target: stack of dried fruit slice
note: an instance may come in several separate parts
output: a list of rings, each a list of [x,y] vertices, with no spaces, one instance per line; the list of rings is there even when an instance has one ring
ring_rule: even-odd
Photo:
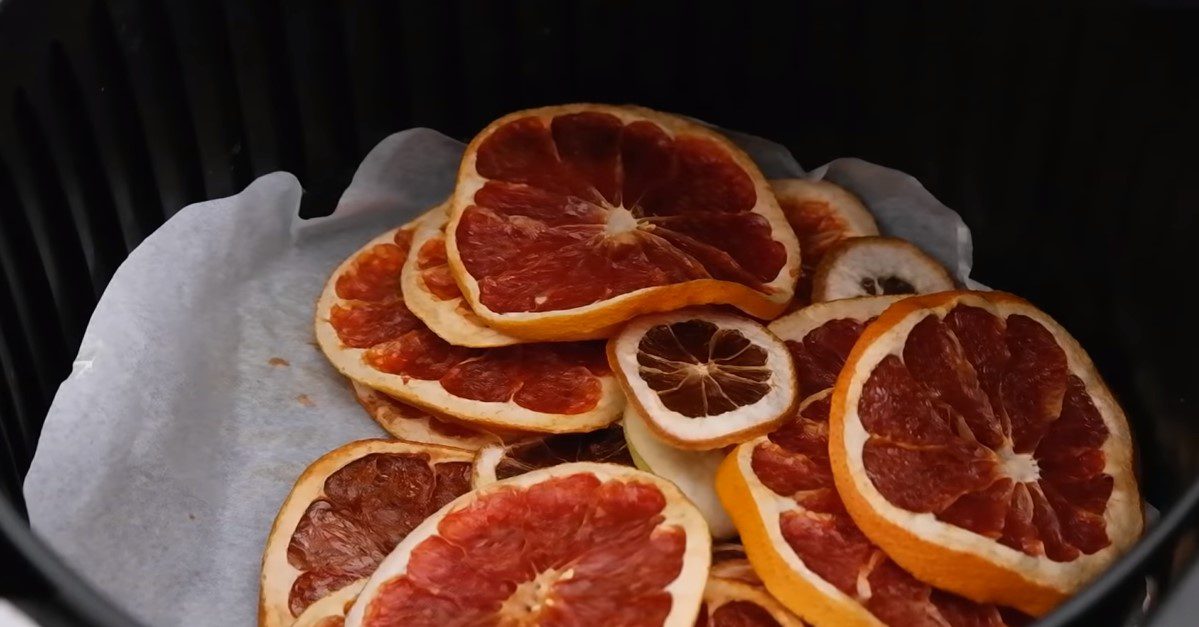
[[[1011,625],[1044,613],[1103,569],[1136,539],[1142,526],[1127,423],[1081,348],[1046,315],[1007,295],[958,292],[948,271],[912,243],[879,235],[873,217],[857,196],[827,181],[765,179],[748,157],[716,132],[681,118],[636,107],[569,105],[513,113],[490,124],[467,146],[451,199],[411,223],[378,236],[336,268],[317,304],[318,342],[371,416],[399,441],[358,442],[328,454],[306,471],[281,510],[264,556],[261,625],[618,624],[659,625]]]

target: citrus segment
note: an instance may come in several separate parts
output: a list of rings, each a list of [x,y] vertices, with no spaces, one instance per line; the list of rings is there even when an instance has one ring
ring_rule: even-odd
[[[346,620],[348,627],[396,625],[494,624],[691,625],[697,616],[710,560],[710,542],[701,516],[671,484],[639,470],[608,464],[574,463],[541,470],[490,485],[455,500],[428,519],[391,552],[368,581]]]
[[[833,386],[854,344],[866,326],[888,307],[903,297],[895,296],[853,298],[812,304],[773,321],[767,328],[784,341],[792,356],[797,374],[799,393],[801,400]]]
[[[899,561],[920,577],[973,598],[1009,604],[1035,614],[1044,613],[1095,576],[1138,538],[1142,525],[1139,496],[1132,468],[1132,446],[1126,419],[1083,350],[1059,325],[1027,302],[1005,294],[958,292],[906,299],[887,311],[863,333],[837,383],[831,450],[837,483],[863,529]]]
[[[302,616],[316,620],[307,610],[319,601],[331,611],[352,598],[383,557],[427,516],[469,489],[471,453],[460,449],[385,440],[365,440],[348,444],[321,457],[304,471],[281,508],[271,532],[264,554],[260,595],[260,625],[292,625]]]
[[[741,440],[774,427],[797,401],[794,371],[786,346],[757,322],[734,315],[708,310],[682,310],[644,316],[629,323],[620,333],[608,342],[608,358],[631,404],[659,438],[679,448],[712,449]]]
[[[801,253],[801,271],[795,294],[795,304],[802,306],[811,303],[812,278],[821,260],[832,247],[845,239],[879,234],[876,222],[871,214],[857,197],[843,188],[825,180],[789,179],[777,179],[769,181],[785,217],[798,237]]]
[[[429,212],[413,231],[411,244],[401,275],[401,283],[405,304],[436,334],[451,345],[481,348],[512,345],[523,341],[490,328],[471,310],[463,298],[448,265],[445,244],[446,206],[442,205]]]
[[[353,388],[356,398],[371,418],[393,437],[410,442],[435,444],[473,450],[502,440],[499,435],[440,419],[419,408],[407,404],[353,381]]]
[[[472,483],[475,488],[535,470],[572,462],[598,462],[634,466],[622,426],[615,425],[587,433],[551,435],[503,445],[493,444],[480,449],[474,460],[472,470]]]
[[[705,588],[703,604],[695,627],[801,627],[806,624],[785,608],[763,588],[742,581],[711,576]]]
[[[765,180],[750,159],[720,135],[680,118],[634,107],[569,105],[514,113],[492,123],[467,146],[452,202],[447,242],[448,262],[472,309],[489,325],[506,333],[534,339],[580,339],[607,336],[613,326],[640,313],[675,309],[688,304],[723,303],[766,318],[779,314],[791,297],[799,263],[798,245]]]
[[[998,625],[1012,624],[998,608],[969,601],[926,585],[896,564],[860,530],[846,510],[834,484],[828,451],[829,389],[806,399],[793,419],[775,431],[740,445],[722,464],[716,489],[734,518],[751,562],[769,590],[788,608],[817,625]]]
[[[334,272],[318,302],[315,326],[319,345],[336,368],[352,380],[430,412],[476,424],[485,429],[511,431],[574,432],[593,430],[620,418],[625,402],[608,368],[600,343],[526,344],[493,348],[472,348],[452,345],[437,335],[409,309],[397,280],[416,227],[436,217],[427,215],[410,225],[382,234],[353,255]]]
[[[654,435],[641,416],[630,406],[626,406],[623,422],[623,429],[630,454],[634,461],[641,460],[639,467],[673,482],[699,509],[708,523],[711,535],[717,539],[729,538],[736,535],[736,530],[720,502],[714,490],[715,472],[725,455],[723,450],[692,451],[675,448]]]
[[[813,276],[812,300],[818,302],[865,296],[923,294],[952,290],[956,287],[953,279],[940,263],[906,240],[888,237],[862,237],[846,240],[836,245],[826,253]]]

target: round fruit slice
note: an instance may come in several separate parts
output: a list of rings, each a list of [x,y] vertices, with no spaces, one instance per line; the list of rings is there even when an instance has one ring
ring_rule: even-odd
[[[634,466],[622,427],[617,424],[589,433],[552,435],[504,445],[490,445],[480,450],[474,460],[472,470],[472,485],[476,488],[539,469],[572,462],[592,462],[609,463]]]
[[[632,405],[658,437],[677,447],[689,449],[714,449],[771,430],[796,404],[795,371],[785,345],[760,324],[747,318],[706,310],[683,310],[645,316],[633,321],[607,343],[608,359]]]
[[[439,337],[408,309],[401,291],[399,277],[418,221],[377,237],[339,266],[327,284],[317,306],[315,325],[318,343],[333,365],[350,379],[432,413],[470,422],[488,430],[555,432],[576,432],[594,430],[620,418],[625,400],[604,359],[601,343],[528,344],[489,349],[454,346]]]
[[[715,473],[725,454],[724,450],[696,451],[678,449],[664,442],[654,435],[639,414],[630,406],[626,407],[623,423],[624,433],[630,454],[637,466],[673,482],[699,509],[708,523],[711,535],[717,540],[736,536],[736,530],[715,493],[714,484]]]
[[[863,237],[843,241],[826,252],[813,277],[812,300],[818,302],[865,296],[921,294],[955,290],[954,280],[940,263],[906,240],[888,237]]]
[[[423,219],[414,231],[411,248],[402,270],[401,281],[403,295],[408,308],[435,333],[450,344],[471,347],[495,347],[513,345],[524,341],[488,327],[467,305],[449,268],[446,255],[445,228],[447,219],[446,204],[433,210]]]
[[[783,341],[791,353],[798,377],[799,397],[803,399],[833,386],[854,344],[866,326],[888,307],[904,297],[898,296],[880,296],[848,299],[813,304],[773,321],[767,328]]]
[[[260,593],[259,624],[270,627],[294,625],[302,618],[305,624],[318,624],[323,617],[341,615],[345,604],[354,598],[369,575],[393,547],[428,516],[469,489],[470,452],[454,448],[384,440],[365,440],[347,444],[319,458],[302,473],[277,515],[264,551]]]
[[[673,310],[691,304],[730,304],[762,319],[779,315],[791,300],[800,262],[798,243],[764,178],[750,159],[720,134],[679,117],[636,107],[580,104],[521,111],[495,121],[474,138],[464,155],[452,203],[447,245],[449,264],[472,309],[489,325],[509,334],[536,339],[583,339],[609,336],[614,325],[642,313]]]
[[[806,624],[785,608],[764,589],[738,580],[709,577],[704,593],[700,616],[695,623],[696,627],[802,627]]]
[[[872,215],[857,197],[840,186],[824,180],[790,179],[777,179],[770,182],[780,206],[799,240],[801,252],[801,273],[796,288],[794,302],[801,306],[811,302],[812,276],[823,257],[833,246],[848,238],[878,235],[879,231]]]
[[[487,445],[499,442],[500,436],[470,427],[441,420],[421,409],[404,403],[356,382],[351,382],[357,399],[367,412],[388,434],[405,441],[450,446],[471,450],[477,450]]]
[[[956,292],[904,299],[867,328],[855,346],[834,389],[829,448],[837,487],[860,528],[900,564],[922,579],[976,600],[1003,603],[1035,615],[1043,614],[1095,577],[1136,541],[1143,527],[1141,504],[1133,469],[1133,448],[1127,420],[1083,349],[1061,326],[1026,301],[1003,293]]]
[[[701,515],[673,485],[648,473],[613,464],[573,463],[535,471],[481,488],[457,499],[422,523],[387,557],[371,577],[345,621],[348,627],[475,625],[640,625],[691,626],[697,617],[710,562],[710,539]]]
[[[789,609],[816,625],[856,626],[860,625],[925,626],[998,626],[1020,622],[992,605],[980,605],[922,583],[896,564],[863,534],[846,511],[835,488],[828,456],[829,389],[804,401],[795,418],[772,433],[739,445],[720,467],[716,488],[728,511],[732,514],[755,572],[763,579],[768,590]]]

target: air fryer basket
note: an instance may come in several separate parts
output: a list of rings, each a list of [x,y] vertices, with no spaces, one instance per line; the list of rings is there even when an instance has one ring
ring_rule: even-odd
[[[911,173],[960,214],[974,230],[976,279],[1027,296],[1062,322],[1084,343],[1126,408],[1138,438],[1145,497],[1163,513],[1138,546],[1108,573],[1045,620],[1045,624],[1117,624],[1143,602],[1147,575],[1170,608],[1160,614],[1191,619],[1182,605],[1199,590],[1190,550],[1199,509],[1199,430],[1195,314],[1184,307],[1195,280],[1199,154],[1199,76],[1187,59],[1199,58],[1199,12],[1182,2],[1090,3],[1078,14],[1053,3],[956,3],[938,8],[923,2],[742,4],[713,10],[683,1],[477,2],[291,2],[284,0],[0,0],[0,548],[0,597],[10,596],[46,624],[130,625],[133,621],[93,592],[32,535],[24,520],[21,483],[57,385],[67,375],[91,310],[119,262],[151,231],[186,203],[232,194],[263,173],[287,169],[304,183],[303,215],[329,212],[362,156],[381,138],[404,127],[427,126],[464,139],[499,114],[533,105],[573,101],[633,102],[689,115],[783,142],[809,169],[838,156],[857,156]]]

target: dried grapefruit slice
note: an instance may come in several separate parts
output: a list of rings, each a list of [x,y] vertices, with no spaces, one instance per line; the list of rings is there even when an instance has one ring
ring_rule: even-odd
[[[431,412],[469,422],[486,429],[510,431],[575,432],[594,430],[620,418],[625,400],[605,361],[602,344],[591,342],[528,344],[496,348],[470,348],[451,345],[431,331],[406,305],[400,286],[400,271],[406,259],[418,221],[375,238],[336,269],[318,300],[315,325],[318,343],[333,365],[350,379]]]
[[[643,316],[629,323],[607,346],[608,359],[629,400],[657,436],[679,448],[702,450],[721,447],[773,429],[796,404],[795,371],[785,345],[762,325],[744,317],[709,310],[691,309]]]
[[[866,329],[850,355],[834,390],[829,449],[838,490],[861,529],[899,563],[922,579],[976,600],[1008,604],[1035,615],[1042,615],[1101,572],[1139,537],[1143,524],[1139,494],[1132,466],[1133,448],[1127,420],[1083,349],[1058,323],[1022,299],[1003,293],[952,292],[906,299],[891,307]]]
[[[694,503],[704,516],[713,539],[726,539],[736,536],[736,530],[715,493],[714,484],[715,473],[726,452],[720,449],[701,451],[679,449],[659,439],[646,424],[644,420],[630,404],[624,412],[623,429],[630,455],[636,466],[673,482]]]
[[[696,627],[803,627],[805,623],[785,608],[764,589],[735,579],[726,579],[718,577],[709,577],[704,593],[703,601]]]
[[[701,515],[673,485],[646,472],[613,464],[573,463],[535,471],[481,488],[457,499],[425,521],[394,549],[371,577],[345,621],[348,627],[479,625],[644,625],[691,626],[697,616],[710,563],[710,539]]]
[[[823,257],[833,246],[848,238],[879,235],[878,227],[872,215],[857,197],[840,186],[824,180],[792,179],[777,179],[769,181],[783,212],[799,240],[801,253],[801,271],[793,301],[801,306],[811,302],[812,276]]]
[[[888,237],[861,237],[843,241],[826,252],[813,277],[812,300],[818,302],[863,296],[924,294],[952,290],[956,287],[953,279],[940,263],[906,240]]]
[[[798,244],[765,179],[750,159],[720,134],[681,118],[637,107],[578,104],[521,111],[496,120],[475,137],[465,152],[452,202],[446,243],[450,266],[472,309],[489,325],[509,334],[536,339],[581,339],[609,336],[614,325],[642,313],[672,310],[691,304],[731,304],[755,316],[770,318],[780,314],[792,297],[800,261]]]
[[[446,447],[385,440],[366,440],[349,443],[320,457],[302,473],[275,518],[264,552],[260,591],[259,624],[268,627],[319,623],[323,618],[340,615],[346,603],[355,597],[369,575],[395,545],[429,515],[469,489],[470,451]]]
[[[769,591],[788,608],[817,625],[972,626],[999,626],[1020,621],[992,605],[980,605],[922,583],[896,564],[861,532],[845,509],[834,486],[827,448],[830,389],[806,399],[793,419],[774,432],[739,445],[719,468],[717,490],[737,525],[750,560]]]
[[[471,427],[441,420],[421,409],[401,402],[387,395],[352,381],[353,390],[358,401],[372,418],[389,434],[396,438],[411,442],[451,446],[471,450],[477,450],[489,444],[500,442],[501,438],[497,435]]]
[[[762,586],[763,583],[754,570],[747,557],[744,548],[740,543],[727,542],[714,545],[712,551],[713,555],[710,571],[710,576],[741,581],[756,586]]]
[[[558,434],[501,445],[492,444],[480,449],[474,460],[472,468],[472,485],[476,488],[535,470],[572,462],[590,462],[609,463],[633,466],[634,462],[630,455],[622,427],[617,424],[602,429],[582,434]]]
[[[847,299],[813,304],[773,321],[767,328],[783,341],[791,353],[797,374],[799,397],[803,399],[833,386],[854,344],[866,326],[891,305],[904,297],[897,296],[879,296]]]
[[[456,283],[448,265],[445,241],[445,228],[448,217],[445,204],[431,211],[414,230],[411,248],[402,271],[401,284],[405,301],[410,310],[441,338],[453,345],[484,348],[513,345],[525,341],[490,328],[471,311]]]

